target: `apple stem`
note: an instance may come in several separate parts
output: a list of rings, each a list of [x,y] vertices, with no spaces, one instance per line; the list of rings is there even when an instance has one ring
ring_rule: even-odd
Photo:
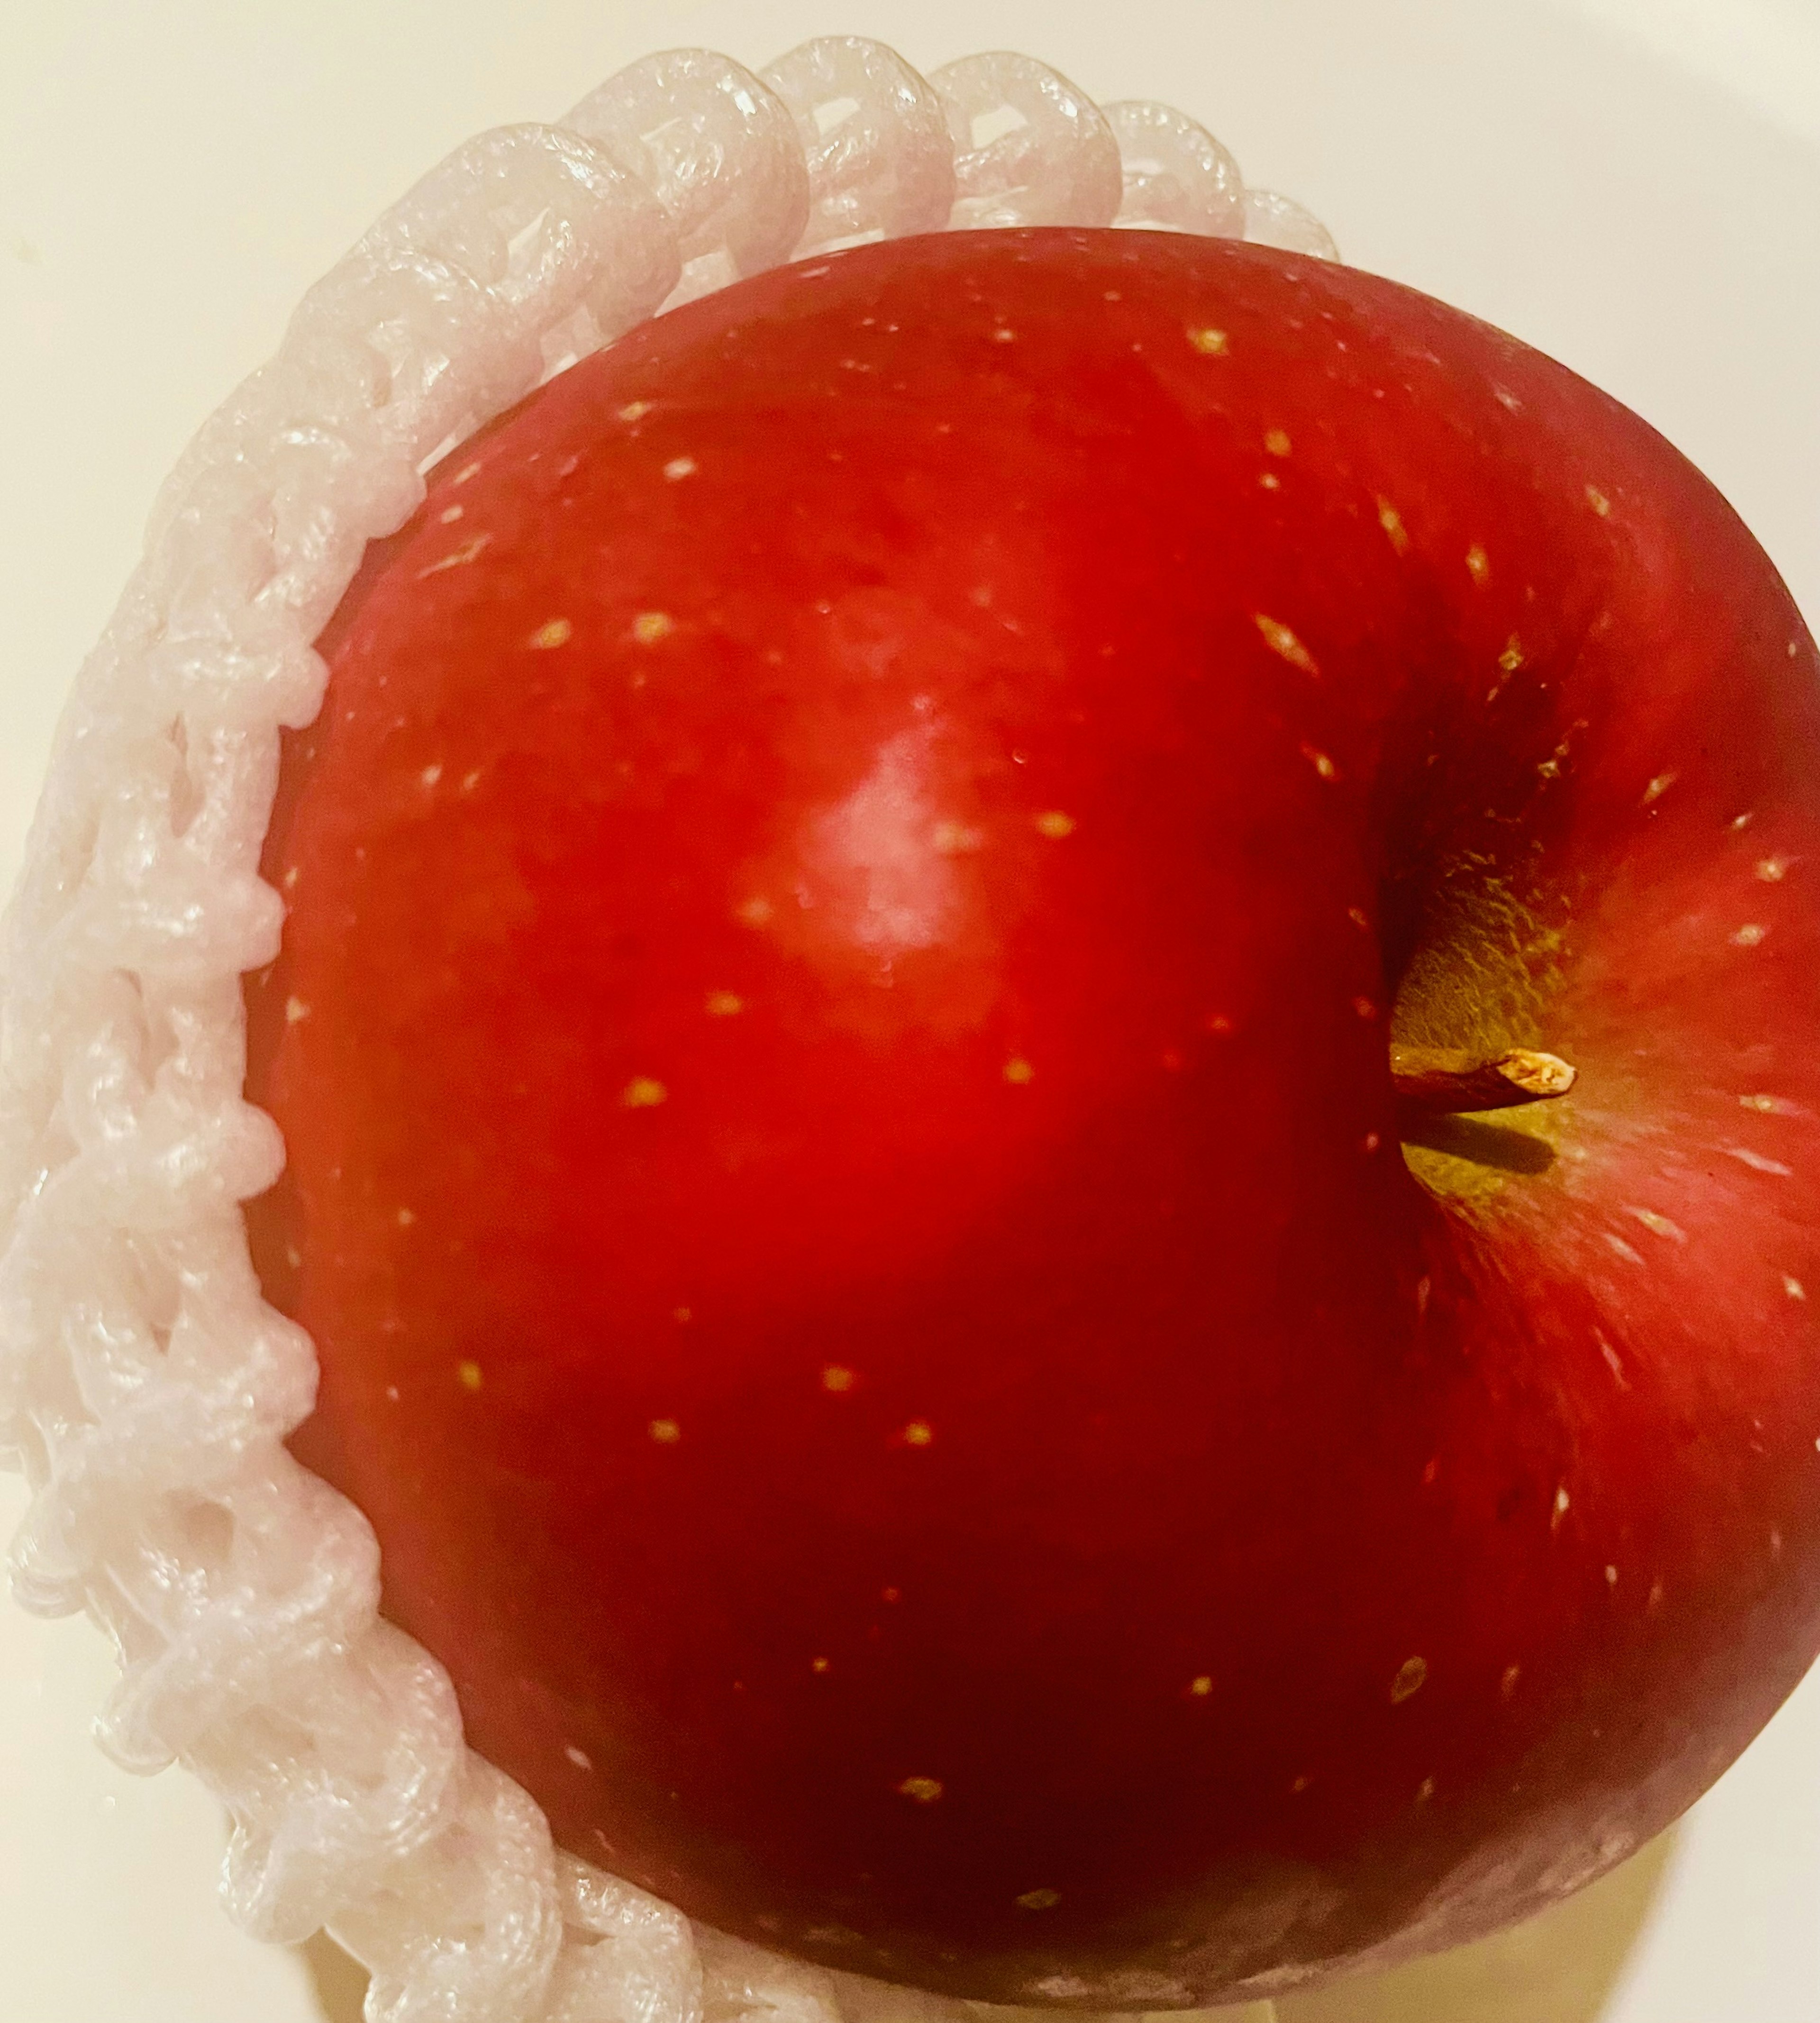
[[[1577,1070],[1556,1055],[1525,1048],[1510,1048],[1489,1058],[1461,1050],[1393,1044],[1390,1049],[1391,1074],[1397,1100],[1411,1108],[1428,1113],[1453,1114],[1509,1108],[1566,1095],[1577,1080]]]

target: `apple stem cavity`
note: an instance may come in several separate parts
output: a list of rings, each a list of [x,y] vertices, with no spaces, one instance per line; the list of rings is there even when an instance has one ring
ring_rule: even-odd
[[[1577,1070],[1556,1055],[1525,1048],[1510,1048],[1489,1058],[1464,1051],[1398,1044],[1390,1048],[1391,1076],[1398,1103],[1409,1110],[1427,1114],[1456,1114],[1507,1109],[1565,1096],[1577,1081]]]

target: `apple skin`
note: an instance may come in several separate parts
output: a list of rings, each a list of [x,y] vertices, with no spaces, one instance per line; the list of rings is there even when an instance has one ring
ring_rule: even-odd
[[[282,955],[250,984],[250,1092],[284,1127],[289,1169],[249,1216],[262,1282],[320,1346],[321,1399],[296,1451],[364,1508],[383,1542],[387,1611],[449,1666],[474,1744],[539,1798],[560,1842],[727,1930],[840,1967],[988,2001],[1159,2008],[1234,1999],[1474,1936],[1589,1880],[1682,1811],[1767,1720],[1820,1648],[1820,690],[1813,646],[1774,571],[1712,487],[1628,411],[1501,333],[1386,281],[1257,248],[1165,235],[1052,231],[957,235],[870,247],[762,276],[663,318],[562,376],[434,473],[423,512],[369,561],[323,642],[333,680],[319,723],[290,741],[265,864],[291,906]],[[1570,1098],[1400,1132],[1386,1058],[1399,1041],[1547,1045],[1581,1070]]]

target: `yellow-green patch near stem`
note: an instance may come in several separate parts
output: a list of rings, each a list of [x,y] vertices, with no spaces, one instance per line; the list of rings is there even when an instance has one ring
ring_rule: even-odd
[[[1565,906],[1558,897],[1519,894],[1514,882],[1487,856],[1468,853],[1443,869],[1424,905],[1415,948],[1401,979],[1392,1013],[1390,1040],[1397,1046],[1456,1049],[1485,1059],[1516,1047],[1562,1052],[1548,1011],[1559,990],[1565,957]],[[1483,1206],[1514,1181],[1532,1182],[1553,1162],[1555,1148],[1573,1125],[1570,1096],[1467,1117],[1438,1116],[1404,1122],[1402,1149],[1411,1172],[1434,1194],[1456,1208]]]

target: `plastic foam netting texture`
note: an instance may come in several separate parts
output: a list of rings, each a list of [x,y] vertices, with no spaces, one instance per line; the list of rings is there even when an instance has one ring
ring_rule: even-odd
[[[16,1594],[39,1613],[86,1611],[112,1636],[123,1674],[97,1724],[103,1747],[135,1771],[182,1761],[224,1801],[233,1825],[222,1890],[233,1917],[257,1936],[298,1941],[324,1926],[371,1970],[371,2023],[873,2023],[969,2019],[974,2008],[806,1966],[698,1927],[655,1898],[562,1854],[527,1794],[465,1747],[452,1688],[437,1662],[379,1616],[379,1551],[361,1513],[292,1460],[284,1442],[312,1408],[317,1370],[310,1340],[262,1300],[239,1205],[273,1183],[284,1160],[276,1128],[245,1101],[241,975],[276,954],[284,908],[258,873],[284,730],[313,719],[327,679],[313,644],[353,576],[366,541],[399,528],[421,500],[427,466],[555,371],[664,308],[786,259],[914,232],[1035,224],[1147,226],[1238,237],[1332,258],[1325,230],[1288,199],[1245,188],[1231,155],[1186,115],[1148,102],[1098,106],[1054,70],[1013,53],[968,57],[923,78],[881,44],[837,36],[795,49],[758,75],[705,50],[651,56],[592,91],[561,122],[484,133],[430,173],[302,301],[280,349],[207,423],[156,501],[144,558],[73,692],[0,949],[0,1447],[36,1492],[12,1559]],[[1170,1988],[1045,1986],[1030,1993],[1134,2010],[1181,1999]]]

